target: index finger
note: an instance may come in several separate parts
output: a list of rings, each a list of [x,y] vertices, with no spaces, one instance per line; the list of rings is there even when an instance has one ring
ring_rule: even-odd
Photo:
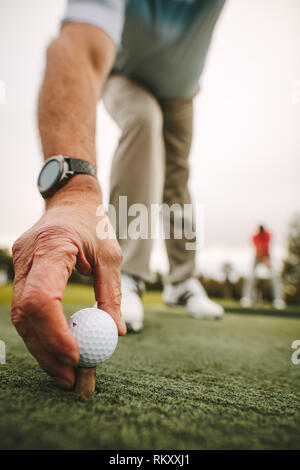
[[[76,365],[79,359],[79,351],[77,343],[68,327],[67,321],[64,315],[61,301],[63,297],[69,274],[73,266],[62,256],[61,259],[52,259],[44,254],[34,256],[33,262],[25,283],[21,304],[22,309],[29,318],[33,329],[45,349],[61,360],[69,365]]]

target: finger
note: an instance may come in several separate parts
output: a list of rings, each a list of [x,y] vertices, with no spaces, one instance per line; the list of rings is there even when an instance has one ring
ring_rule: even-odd
[[[13,290],[11,310],[11,320],[20,336],[22,337],[30,333],[31,327],[28,320],[24,314],[21,304],[22,299],[24,291],[25,284],[24,261],[19,263],[14,263],[14,275]]]
[[[29,320],[28,316],[24,315],[23,309],[17,306],[19,295],[19,291],[24,283],[20,281],[14,287],[12,309],[12,321],[16,329],[22,338],[27,348],[35,358],[43,370],[51,376],[52,376],[57,385],[63,388],[69,388],[73,386],[75,378],[74,369],[65,365],[59,361],[51,354],[47,352],[34,332],[34,330]]]
[[[76,257],[70,261],[70,256],[61,256],[60,259],[43,255],[34,256],[32,265],[26,280],[22,300],[22,309],[28,317],[36,335],[39,339],[46,351],[55,355],[61,361],[68,365],[76,365],[79,359],[79,352],[77,344],[72,334],[69,329],[62,307],[61,302],[69,275],[76,261]]]
[[[28,266],[30,262],[28,257],[22,256],[21,250],[25,246],[18,241],[13,245],[13,253],[14,275],[13,287],[12,304],[12,314],[14,313],[14,309],[18,307],[21,303],[21,300],[23,295],[26,277],[27,273],[29,270]]]
[[[39,339],[35,334],[36,333],[31,332],[31,333],[22,337],[28,349],[31,353],[36,359],[40,366],[46,373],[52,377],[56,384],[62,388],[69,389],[74,385],[75,381],[75,373],[73,367],[68,366],[63,364],[44,348]]]
[[[111,315],[117,326],[119,335],[126,335],[126,326],[121,314],[121,286],[120,271],[119,267],[109,266],[97,264],[94,270],[94,286],[95,296],[98,304],[98,308],[102,309]]]

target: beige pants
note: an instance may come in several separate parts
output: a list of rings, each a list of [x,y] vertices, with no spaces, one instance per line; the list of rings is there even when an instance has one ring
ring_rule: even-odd
[[[152,280],[152,276],[149,267],[149,263],[153,242],[150,238],[146,239],[124,239],[120,236],[118,224],[119,216],[119,196],[127,196],[128,206],[138,203],[146,205],[150,213],[150,204],[165,202],[170,206],[175,203],[182,205],[191,203],[189,191],[187,186],[189,174],[188,159],[192,138],[193,116],[193,99],[183,100],[158,100],[146,89],[132,80],[120,74],[113,74],[108,80],[104,90],[103,101],[106,108],[121,130],[121,136],[114,157],[111,170],[110,193],[110,203],[115,207],[117,215],[117,235],[124,255],[122,270],[145,280]],[[186,249],[186,238],[174,239],[174,217],[170,226],[170,239],[166,241],[166,245],[170,268],[166,281],[174,283],[182,281],[193,275],[195,260],[195,251]],[[193,223],[191,219],[189,222],[193,231]],[[133,216],[127,218],[129,224]],[[189,238],[188,242],[195,241]]]

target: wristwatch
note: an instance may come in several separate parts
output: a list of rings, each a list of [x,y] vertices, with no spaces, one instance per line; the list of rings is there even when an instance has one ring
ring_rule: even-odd
[[[63,186],[74,176],[78,174],[87,174],[96,177],[96,170],[91,164],[86,161],[58,155],[59,156],[54,156],[46,161],[41,170],[38,179],[38,188],[43,198],[49,198],[59,189]]]

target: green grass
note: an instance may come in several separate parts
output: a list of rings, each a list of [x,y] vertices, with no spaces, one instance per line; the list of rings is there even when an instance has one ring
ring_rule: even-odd
[[[63,301],[63,305],[89,305],[95,302],[93,287],[86,285],[81,285],[69,284],[66,289]],[[0,286],[0,305],[8,305],[11,303],[12,295],[12,286],[13,285],[9,284],[4,286]],[[145,304],[152,303],[158,304],[161,303],[161,292],[146,292],[144,296],[143,300]]]
[[[0,307],[0,338],[6,342],[7,364],[0,365],[0,448],[7,449],[257,449],[299,449],[300,401],[300,367],[291,363],[291,342],[300,338],[300,319],[254,315],[226,314],[224,321],[210,322],[188,318],[182,308],[172,309],[162,306],[158,292],[147,296],[145,329],[141,333],[120,338],[116,352],[109,361],[98,368],[96,394],[87,402],[56,388],[49,377],[41,371],[10,324],[8,305]],[[73,313],[80,305],[87,306],[93,301],[92,289],[70,286],[64,300],[67,314]],[[0,290],[0,301],[3,305],[10,295],[8,287],[5,294]]]
[[[93,287],[87,285],[69,284],[66,289],[63,301],[63,305],[89,305],[95,303]],[[143,301],[145,305],[163,305],[162,298],[162,293],[157,291],[152,291],[144,293]],[[0,305],[7,305],[11,303],[12,293],[12,285],[9,284],[4,286],[0,286]],[[224,299],[220,300],[216,300],[219,302],[227,309],[240,307],[240,303],[235,300],[229,299]],[[272,310],[272,303],[262,303],[264,304],[254,306],[254,310],[263,310],[267,312]],[[285,310],[287,312],[291,311],[295,312],[300,316],[300,306],[288,306]]]

